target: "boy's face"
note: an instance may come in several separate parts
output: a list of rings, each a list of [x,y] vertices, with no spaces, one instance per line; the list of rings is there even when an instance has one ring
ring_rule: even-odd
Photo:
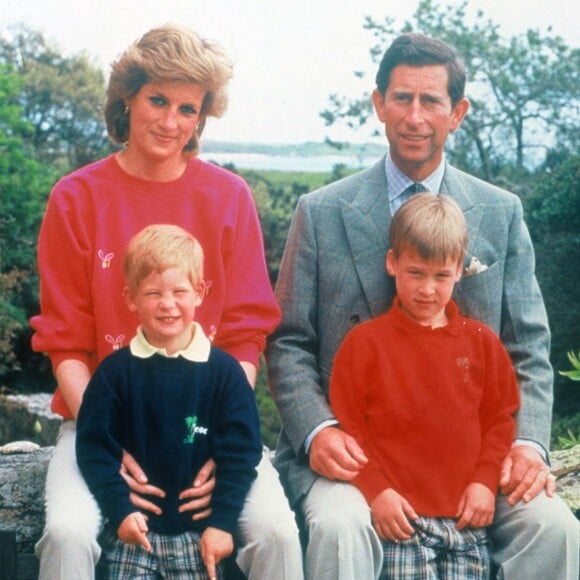
[[[462,266],[460,261],[448,258],[445,262],[426,260],[413,250],[403,250],[397,259],[393,250],[389,250],[387,257],[387,270],[390,275],[395,277],[397,293],[404,311],[419,324],[433,327],[444,326],[447,322],[445,308],[451,297],[455,283],[461,278]]]
[[[195,308],[201,304],[202,296],[194,289],[188,276],[177,268],[170,268],[160,273],[152,273],[142,280],[134,294],[126,291],[126,298],[129,309],[138,314],[143,331],[149,343],[158,348],[165,348],[170,355],[188,346],[192,338],[190,324],[194,320]]]

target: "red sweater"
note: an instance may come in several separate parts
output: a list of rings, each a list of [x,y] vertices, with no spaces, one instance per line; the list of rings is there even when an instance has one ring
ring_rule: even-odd
[[[34,350],[49,353],[54,369],[63,360],[72,358],[86,362],[91,370],[108,354],[127,343],[136,332],[137,318],[128,309],[122,297],[124,283],[122,265],[124,251],[130,238],[144,227],[154,223],[169,223],[179,225],[194,235],[203,247],[205,280],[211,285],[202,304],[196,311],[196,319],[216,344],[239,360],[257,364],[267,335],[277,326],[280,314],[268,277],[264,254],[262,234],[251,192],[243,180],[230,172],[196,158],[191,159],[183,175],[173,182],[154,182],[130,176],[120,168],[113,155],[67,175],[56,184],[50,196],[39,237],[38,260],[41,279],[41,314],[32,318],[31,325],[35,331],[32,340]],[[52,408],[65,417],[71,415],[57,389]]]
[[[369,463],[353,482],[361,491],[369,503],[384,489],[392,488],[406,498],[420,515],[431,517],[455,517],[461,495],[470,482],[480,482],[496,494],[501,463],[510,448],[515,432],[514,414],[519,406],[518,386],[509,356],[497,336],[483,323],[460,316],[456,305],[452,302],[447,306],[448,326],[433,329],[418,324],[403,313],[396,298],[389,312],[354,328],[346,337],[336,356],[331,380],[330,393],[332,408],[342,427],[356,438],[369,458]]]

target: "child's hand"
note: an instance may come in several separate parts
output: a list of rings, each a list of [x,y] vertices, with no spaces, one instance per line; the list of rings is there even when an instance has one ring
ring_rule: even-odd
[[[466,527],[484,527],[492,524],[495,508],[495,497],[491,490],[483,484],[474,482],[468,485],[462,495],[460,500],[456,517],[459,518],[456,524],[456,529],[460,530]]]
[[[216,567],[222,559],[232,554],[234,548],[232,535],[218,528],[208,527],[202,534],[200,543],[202,558],[206,567],[208,574],[210,580],[216,580],[217,576]]]
[[[152,548],[147,536],[148,528],[147,523],[147,516],[139,512],[135,512],[128,515],[121,523],[117,531],[118,536],[121,541],[131,545],[138,544],[142,546],[146,551],[151,552]]]
[[[409,539],[414,533],[414,529],[408,520],[414,520],[419,517],[409,502],[391,487],[381,492],[370,504],[372,517],[376,531],[381,539],[396,542]]]

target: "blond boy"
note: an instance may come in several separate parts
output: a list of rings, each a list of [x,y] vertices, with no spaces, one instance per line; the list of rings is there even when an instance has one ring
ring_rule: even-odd
[[[205,294],[202,248],[192,236],[177,226],[153,225],[144,229],[130,241],[125,258],[126,300],[129,309],[137,314],[140,326],[129,347],[120,349],[102,361],[86,389],[78,419],[77,460],[82,473],[101,510],[117,537],[105,550],[103,561],[107,577],[217,578],[222,576],[220,561],[233,552],[233,531],[261,455],[258,415],[253,392],[239,364],[233,358],[213,346],[193,318]],[[216,461],[216,485],[212,497],[212,510],[208,519],[194,520],[181,499],[181,493],[190,487],[200,468],[211,457]],[[144,470],[151,485],[163,491],[162,497],[150,496],[158,510],[147,514],[137,510],[130,500],[130,491],[120,472],[123,451],[130,453]]]

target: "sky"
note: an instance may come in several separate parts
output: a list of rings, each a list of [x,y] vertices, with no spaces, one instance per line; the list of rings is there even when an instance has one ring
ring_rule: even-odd
[[[218,41],[234,61],[234,77],[231,83],[229,109],[221,119],[209,119],[204,138],[228,141],[263,143],[298,143],[306,141],[323,141],[325,137],[338,140],[365,141],[376,124],[356,134],[341,127],[326,127],[318,114],[328,106],[330,94],[335,93],[355,98],[372,89],[375,68],[368,51],[373,43],[372,35],[363,29],[364,16],[369,15],[380,22],[387,15],[396,19],[398,25],[411,18],[419,0],[242,0],[40,0],[0,0],[0,32],[6,31],[11,24],[21,22],[40,32],[64,54],[69,56],[83,52],[108,76],[109,66],[129,44],[151,28],[168,23],[178,23],[192,28],[202,36]],[[580,13],[580,3],[576,0],[470,0],[469,11],[483,10],[485,16],[500,25],[502,33],[507,36],[517,35],[532,27],[545,32],[548,25],[571,46],[579,46],[578,24]],[[365,80],[358,79],[354,74],[355,69],[368,73]],[[445,0],[444,5],[460,5],[460,0]]]

